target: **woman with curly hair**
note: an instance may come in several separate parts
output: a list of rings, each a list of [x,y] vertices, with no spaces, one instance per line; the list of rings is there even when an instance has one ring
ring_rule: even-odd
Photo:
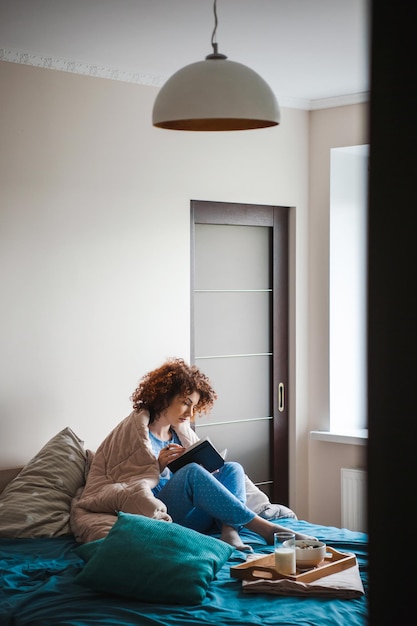
[[[83,491],[74,499],[71,516],[72,530],[80,542],[104,538],[116,520],[117,512],[122,511],[174,522],[206,534],[216,525],[220,532],[221,539],[239,549],[250,549],[240,540],[239,529],[245,527],[263,537],[269,545],[273,543],[274,533],[281,527],[258,514],[249,507],[248,494],[262,494],[260,501],[270,503],[266,496],[248,479],[239,463],[227,462],[213,474],[197,463],[189,463],[172,474],[167,465],[199,439],[190,424],[196,414],[209,413],[217,397],[208,378],[195,366],[189,366],[181,359],[169,359],[164,364],[143,376],[132,396],[133,412],[108,435],[96,452]],[[295,517],[294,512],[281,506],[281,517]]]

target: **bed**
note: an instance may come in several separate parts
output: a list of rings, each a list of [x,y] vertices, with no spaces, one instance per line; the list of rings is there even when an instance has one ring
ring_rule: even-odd
[[[143,541],[142,549],[151,544],[156,558],[161,543],[166,547],[166,532],[161,542],[150,541],[143,534],[144,525],[131,543],[125,541],[127,551],[118,563],[119,551],[112,554],[113,583],[145,573],[144,588],[155,573],[152,584],[159,586],[151,602],[138,594],[121,595],[116,586],[104,592],[80,583],[80,576],[98,556],[104,554],[105,544],[80,546],[71,534],[69,514],[71,500],[82,486],[88,467],[88,452],[70,429],[64,429],[49,441],[25,467],[0,470],[0,626],[88,626],[92,625],[183,626],[202,624],[213,626],[269,626],[362,625],[367,623],[368,561],[367,534],[340,528],[312,524],[305,520],[279,519],[279,524],[316,537],[338,551],[355,555],[362,591],[356,587],[353,594],[331,588],[324,595],[316,594],[309,584],[302,590],[286,592],[268,589],[268,584],[258,589],[252,583],[235,577],[233,568],[246,560],[247,554],[235,549],[223,554],[212,577],[205,581],[204,591],[198,600],[186,603],[165,596],[165,590],[172,590],[177,571],[168,568],[170,558],[155,560],[147,575],[145,553],[135,552],[137,542]],[[273,549],[250,531],[242,531],[242,538],[254,548],[250,558],[271,554]],[[214,532],[206,541],[222,544]],[[154,522],[165,529],[174,525],[163,522]],[[128,568],[127,560],[134,561],[134,570]],[[88,556],[84,548],[94,548]],[[193,580],[181,586],[193,586]],[[195,547],[197,556],[204,553]],[[123,515],[122,523],[131,518]],[[154,523],[144,518],[145,525]]]

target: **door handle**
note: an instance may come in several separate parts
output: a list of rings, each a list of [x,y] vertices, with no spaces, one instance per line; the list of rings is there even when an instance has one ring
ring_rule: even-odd
[[[284,383],[280,382],[278,386],[278,408],[279,412],[283,412],[285,407],[285,392]]]

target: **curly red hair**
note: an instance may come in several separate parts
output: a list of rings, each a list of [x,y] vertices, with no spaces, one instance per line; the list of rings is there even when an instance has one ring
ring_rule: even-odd
[[[197,413],[208,413],[211,409],[218,396],[212,387],[208,377],[195,366],[188,366],[183,359],[177,358],[167,359],[164,364],[144,375],[130,398],[133,403],[133,408],[137,410],[146,409],[150,414],[150,423],[164,410],[169,406],[175,396],[186,396],[196,391],[201,395],[195,408]]]

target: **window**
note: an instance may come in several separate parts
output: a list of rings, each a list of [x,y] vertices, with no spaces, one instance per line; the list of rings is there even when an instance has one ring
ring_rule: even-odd
[[[367,428],[366,323],[366,283],[367,267],[366,263],[367,215],[368,145],[347,147],[331,149],[330,218],[330,353],[329,357],[330,371],[330,432],[346,432]]]

